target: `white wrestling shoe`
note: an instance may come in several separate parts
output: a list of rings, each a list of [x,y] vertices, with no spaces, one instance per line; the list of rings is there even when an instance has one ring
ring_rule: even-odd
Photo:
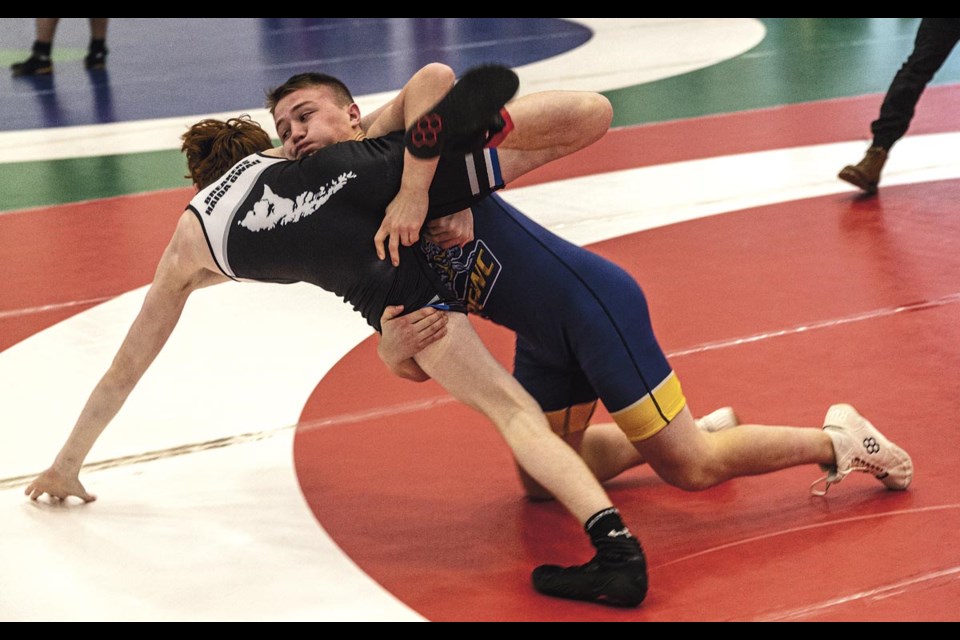
[[[732,407],[723,407],[695,420],[695,424],[700,430],[712,433],[735,427],[739,425],[739,421]]]
[[[911,484],[913,473],[912,460],[906,452],[888,440],[867,420],[848,404],[838,404],[830,407],[825,418],[823,428],[832,440],[837,463],[832,466],[819,465],[828,474],[811,485],[811,494],[818,496],[826,495],[830,485],[838,483],[851,472],[865,472],[873,475],[890,490],[905,490]],[[815,489],[821,482],[825,484],[823,490]]]

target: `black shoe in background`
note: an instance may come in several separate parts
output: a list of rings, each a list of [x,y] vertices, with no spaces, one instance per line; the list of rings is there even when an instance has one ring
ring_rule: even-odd
[[[11,65],[11,69],[13,77],[44,75],[52,74],[53,70],[52,59],[48,56],[42,56],[35,53],[25,60]]]

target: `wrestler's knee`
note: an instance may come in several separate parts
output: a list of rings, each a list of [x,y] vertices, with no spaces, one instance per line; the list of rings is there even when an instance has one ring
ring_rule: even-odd
[[[694,432],[672,441],[664,441],[657,443],[658,447],[648,457],[651,467],[667,483],[685,491],[694,492],[706,490],[724,481],[728,476],[714,442],[714,434],[706,434]]]
[[[631,439],[639,454],[644,456],[651,467],[665,482],[682,490],[693,492],[706,490],[720,483],[727,477],[717,445],[714,434],[704,433],[696,427],[688,409],[684,409],[670,424],[646,439]]]
[[[689,462],[679,465],[658,465],[652,465],[657,474],[667,483],[684,491],[693,492],[703,491],[716,486],[719,482],[718,475],[707,465],[703,465],[696,462]]]
[[[612,104],[606,96],[598,93],[586,93],[586,98],[589,103],[587,111],[591,119],[592,124],[601,135],[607,131],[612,123],[614,112]]]

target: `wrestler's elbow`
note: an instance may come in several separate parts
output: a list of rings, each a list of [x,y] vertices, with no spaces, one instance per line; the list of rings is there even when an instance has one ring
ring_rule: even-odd
[[[613,118],[613,106],[607,97],[601,94],[592,92],[583,92],[582,97],[582,103],[580,107],[580,121],[584,130],[589,132],[594,141],[602,137],[610,128]]]
[[[449,66],[445,64],[436,62],[426,64],[416,73],[423,80],[436,87],[445,87],[448,91],[455,83],[456,79],[456,75],[453,69]]]

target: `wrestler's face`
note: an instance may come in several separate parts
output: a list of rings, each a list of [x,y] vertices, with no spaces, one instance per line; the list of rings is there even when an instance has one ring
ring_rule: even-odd
[[[355,103],[345,106],[339,103],[333,91],[325,85],[300,89],[285,96],[276,105],[274,111],[274,122],[281,141],[284,156],[289,159],[299,159],[319,149],[336,143],[355,139],[360,131],[360,117],[359,108]]]

